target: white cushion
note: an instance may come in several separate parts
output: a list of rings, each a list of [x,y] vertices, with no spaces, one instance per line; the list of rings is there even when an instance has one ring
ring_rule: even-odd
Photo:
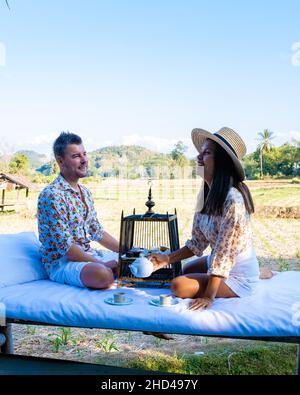
[[[40,244],[34,232],[24,232],[16,234],[0,234],[0,288],[8,286],[48,278],[47,274],[42,264],[39,250]]]

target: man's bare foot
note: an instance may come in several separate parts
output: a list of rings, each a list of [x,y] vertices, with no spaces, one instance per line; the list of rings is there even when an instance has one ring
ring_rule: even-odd
[[[163,333],[153,332],[148,332],[144,331],[143,334],[148,335],[152,335],[159,338],[166,340],[173,340],[175,339],[171,336]]]
[[[263,279],[269,279],[274,276],[273,275],[272,271],[269,268],[264,267],[260,268],[260,277],[258,278]]]

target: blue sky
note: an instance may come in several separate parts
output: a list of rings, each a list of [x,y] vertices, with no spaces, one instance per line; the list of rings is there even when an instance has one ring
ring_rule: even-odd
[[[82,136],[88,150],[112,144],[139,144],[168,153],[177,140],[184,140],[190,156],[196,153],[190,142],[190,132],[195,126],[216,132],[222,126],[232,127],[245,139],[249,153],[258,145],[257,133],[268,127],[277,136],[274,142],[277,146],[292,138],[300,138],[300,30],[299,26],[300,4],[299,0],[255,0],[246,2],[237,0],[91,0],[9,0],[10,10],[5,6],[5,0],[0,0],[0,152],[21,149],[34,149],[40,152],[50,152],[52,142],[61,130],[75,131]]]

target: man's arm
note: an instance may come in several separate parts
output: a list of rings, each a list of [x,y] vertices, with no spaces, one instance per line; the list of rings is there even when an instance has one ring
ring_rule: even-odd
[[[65,255],[70,261],[81,262],[86,262],[99,263],[113,271],[113,273],[117,274],[117,262],[113,260],[105,262],[104,262],[97,258],[85,252],[78,246],[74,244],[73,243]]]
[[[90,254],[87,253],[82,250],[78,245],[72,244],[65,255],[68,259],[68,260],[76,262],[87,262],[102,263],[101,261]]]
[[[105,230],[103,233],[103,236],[99,241],[100,244],[110,250],[115,252],[119,252],[119,242],[112,236],[107,232]]]

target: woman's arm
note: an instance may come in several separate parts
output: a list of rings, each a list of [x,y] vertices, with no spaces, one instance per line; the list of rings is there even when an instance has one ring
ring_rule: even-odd
[[[153,264],[154,268],[154,271],[160,269],[169,264],[173,264],[184,259],[186,259],[193,256],[194,254],[190,249],[185,246],[180,249],[173,252],[168,255],[162,254],[151,254],[149,255]]]
[[[195,310],[201,308],[206,308],[210,307],[214,300],[218,291],[220,284],[222,280],[222,277],[211,275],[210,274],[208,283],[204,294],[202,298],[198,298],[194,299],[189,308],[191,310]]]

